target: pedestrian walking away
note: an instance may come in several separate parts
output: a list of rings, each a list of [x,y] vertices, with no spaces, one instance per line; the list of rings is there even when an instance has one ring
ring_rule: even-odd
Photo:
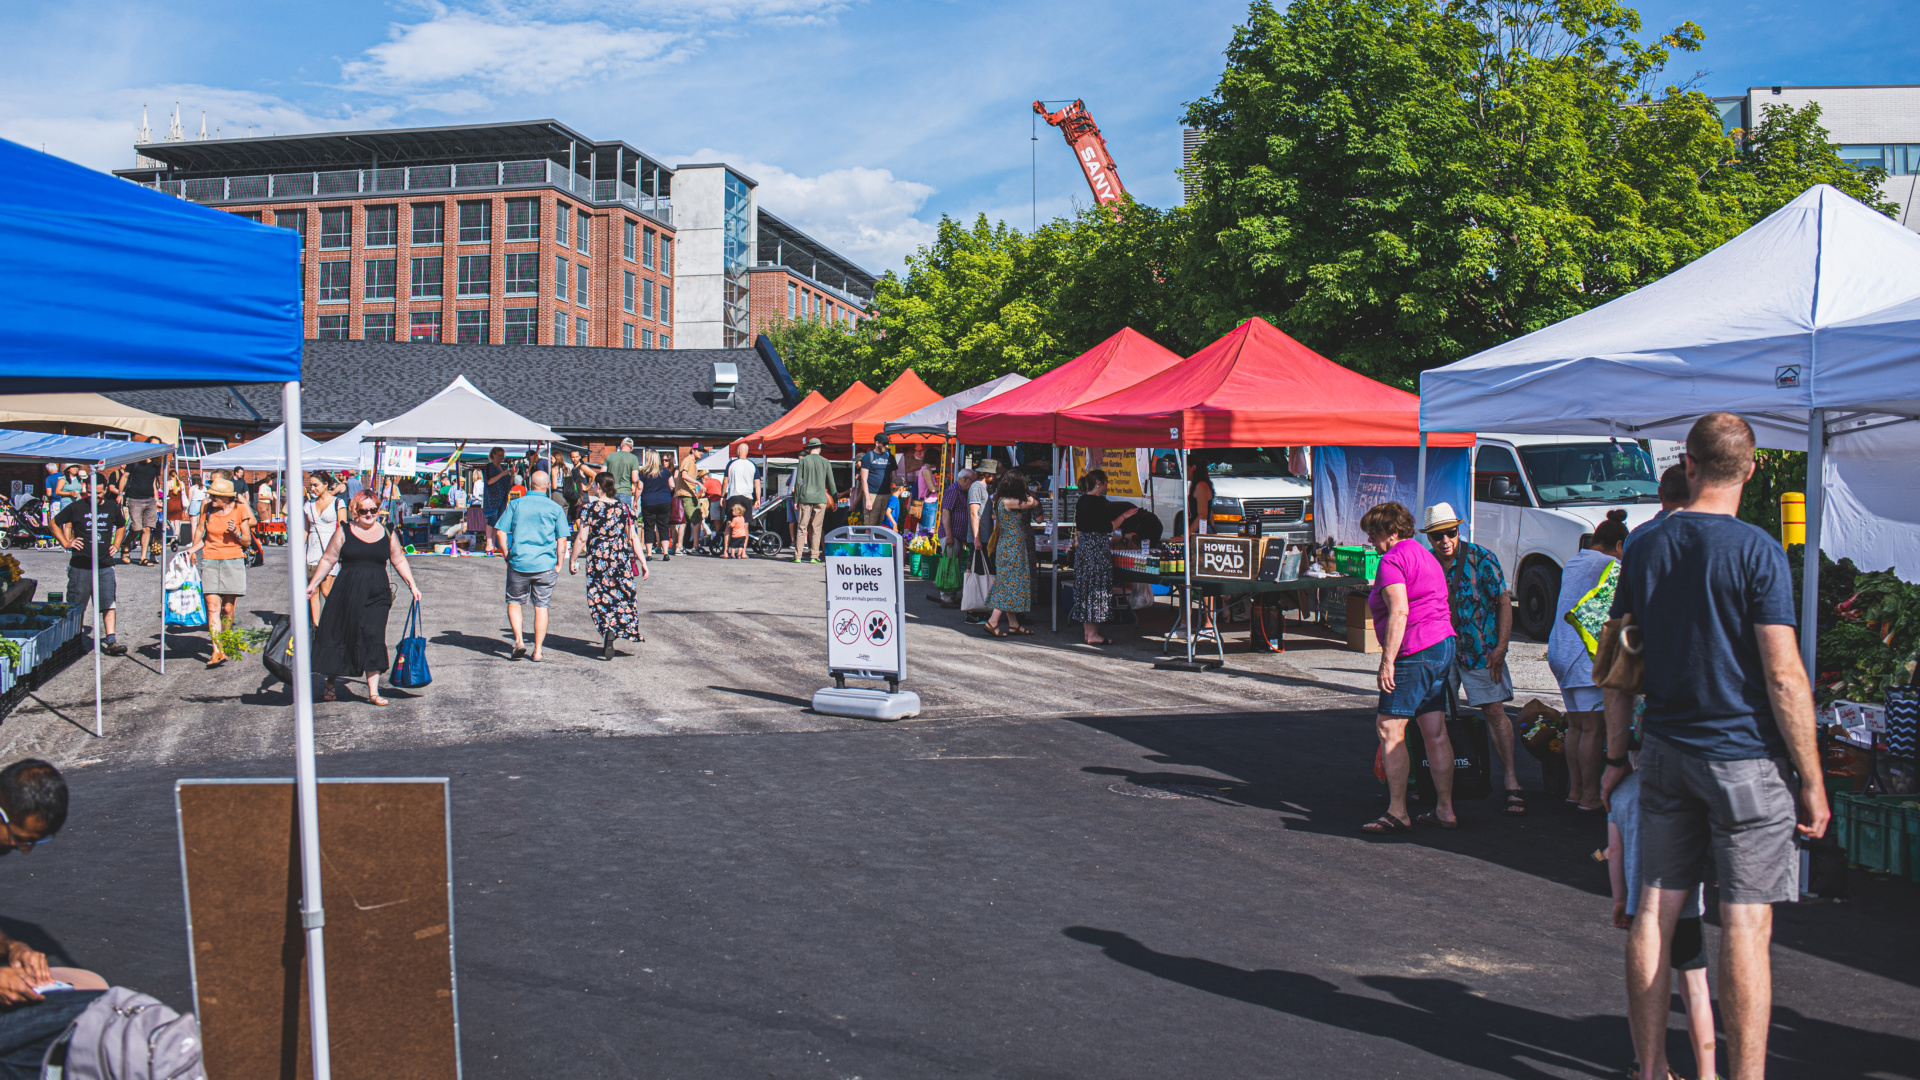
[[[645,581],[650,575],[646,553],[630,508],[618,499],[614,477],[608,472],[597,477],[597,484],[583,506],[569,561],[569,574],[578,574],[583,553],[587,556],[587,598],[591,614],[603,640],[601,659],[608,662],[615,656],[615,640],[623,638],[637,642],[645,640],[640,631],[634,575]]]
[[[549,608],[560,562],[567,554],[568,532],[565,514],[547,494],[550,480],[545,472],[535,472],[531,478],[533,498],[516,498],[502,514],[497,527],[505,543],[507,558],[505,601],[514,644],[510,659],[517,660],[528,658],[537,663],[544,659],[543,646],[549,622]],[[530,603],[534,610],[533,645],[530,655],[525,645],[523,608]]]
[[[1000,479],[993,505],[993,549],[996,580],[986,599],[990,611],[986,624],[986,632],[995,637],[1031,636],[1034,631],[1021,625],[1018,615],[1031,611],[1032,557],[1029,512],[1038,506],[1038,500],[1030,495],[1024,478],[1019,472],[1010,472]],[[1004,614],[1007,626],[1003,629],[997,623]]]
[[[486,551],[490,553],[500,549],[500,532],[496,524],[507,506],[514,481],[514,468],[506,462],[504,449],[495,446],[489,453],[488,459],[482,470],[483,492],[482,511],[486,526]]]
[[[1361,828],[1372,835],[1410,831],[1415,821],[1448,829],[1458,828],[1452,800],[1454,757],[1445,722],[1451,675],[1455,665],[1455,637],[1444,570],[1429,549],[1415,540],[1413,515],[1402,503],[1390,502],[1374,506],[1361,517],[1361,529],[1382,556],[1367,604],[1382,652],[1377,678],[1379,690],[1376,729],[1389,790],[1388,812]],[[1437,795],[1435,810],[1411,819],[1406,808],[1410,766],[1405,730],[1409,718],[1419,725]]]
[[[672,490],[672,473],[664,467],[659,452],[650,450],[644,456],[638,473],[640,512],[643,525],[643,536],[649,554],[658,553],[662,561],[670,561],[673,541],[670,519],[673,499]]]
[[[378,693],[378,676],[389,668],[385,633],[394,595],[385,567],[389,562],[407,585],[415,602],[422,598],[397,534],[379,523],[380,501],[369,491],[361,491],[349,504],[351,523],[335,531],[307,588],[310,604],[320,595],[321,584],[337,565],[342,570],[327,599],[312,646],[313,671],[328,676],[322,701],[336,701],[338,678],[365,678],[369,704],[382,707],[390,703]]]
[[[1755,466],[1753,430],[1742,417],[1714,412],[1696,421],[1685,439],[1689,503],[1625,547],[1606,633],[1637,637],[1643,664],[1642,748],[1636,763],[1627,753],[1634,711],[1633,691],[1608,684],[1603,690],[1608,742],[1601,792],[1608,799],[1631,772],[1640,774],[1639,907],[1627,947],[1627,995],[1642,1080],[1666,1080],[1669,963],[1683,906],[1711,872],[1719,887],[1721,936],[1719,992],[1732,1078],[1764,1076],[1772,997],[1770,962],[1772,904],[1796,899],[1796,833],[1811,840],[1825,835],[1829,816],[1818,750],[1810,685],[1799,656],[1792,577],[1784,550],[1773,535],[1734,516]]]
[[[804,558],[816,563],[823,561],[823,533],[826,513],[833,503],[831,492],[833,484],[832,468],[822,455],[822,440],[811,438],[806,441],[804,453],[797,465],[794,491],[795,509],[794,562],[801,562]]]
[[[1512,629],[1512,598],[1497,558],[1488,548],[1460,539],[1462,520],[1449,503],[1442,502],[1426,509],[1421,531],[1427,536],[1432,552],[1446,575],[1452,623],[1456,636],[1455,673],[1469,707],[1481,709],[1487,725],[1489,740],[1505,771],[1505,804],[1501,812],[1510,816],[1525,815],[1526,805],[1516,767],[1514,732],[1505,706],[1515,695],[1506,662]]]
[[[111,492],[104,492],[99,496],[97,513],[92,500],[84,499],[71,503],[53,518],[52,527],[59,544],[71,552],[67,576],[67,602],[85,609],[93,595],[94,566],[98,563],[99,592],[98,603],[100,624],[94,630],[101,638],[101,652],[113,656],[126,655],[127,649],[116,638],[116,606],[117,591],[114,567],[126,520]]]
[[[247,592],[247,555],[254,542],[254,516],[229,477],[219,473],[207,484],[207,497],[201,514],[195,520],[193,542],[186,553],[200,555],[199,565],[207,609],[209,635],[231,628],[238,598]],[[215,668],[229,660],[215,637],[206,667]]]
[[[699,443],[695,444],[683,453],[673,472],[672,496],[680,503],[682,519],[678,529],[678,547],[683,553],[697,546],[700,527],[700,504],[702,490],[698,466]]]
[[[1603,621],[1617,583],[1618,561],[1629,533],[1624,523],[1626,511],[1616,509],[1594,529],[1592,547],[1574,554],[1564,569],[1547,651],[1548,665],[1561,689],[1567,724],[1563,745],[1569,779],[1568,804],[1595,814],[1601,810],[1600,782],[1606,737],[1601,688],[1594,684],[1592,660],[1598,633],[1583,634],[1567,617],[1578,605],[1585,611],[1595,611]]]
[[[607,455],[603,462],[604,472],[613,479],[617,500],[631,511],[634,505],[634,491],[641,469],[641,462],[634,452],[634,440],[628,437],[622,439],[618,450]]]
[[[1112,534],[1119,525],[1139,509],[1131,505],[1105,499],[1109,479],[1103,469],[1093,469],[1080,478],[1080,496],[1076,504],[1074,550],[1075,584],[1074,606],[1069,618],[1083,623],[1083,640],[1087,645],[1102,646],[1110,643],[1098,627],[1111,619],[1112,589]]]

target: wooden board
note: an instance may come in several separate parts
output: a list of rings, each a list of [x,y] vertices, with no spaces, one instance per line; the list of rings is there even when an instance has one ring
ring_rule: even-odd
[[[1261,559],[1262,541],[1258,538],[1227,535],[1198,534],[1191,538],[1190,551],[1195,560],[1192,564],[1193,576],[1197,578],[1253,581]]]
[[[332,1075],[341,1080],[457,1080],[459,1068],[452,934],[447,780],[443,779],[357,780],[321,780],[318,794]],[[298,912],[301,889],[293,781],[181,780],[176,790],[195,994],[209,1080],[303,1079],[311,1076],[305,948]]]

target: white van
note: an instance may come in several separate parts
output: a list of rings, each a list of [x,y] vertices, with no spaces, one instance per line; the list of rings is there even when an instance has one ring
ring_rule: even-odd
[[[1197,481],[1203,474],[1212,484],[1214,497],[1208,513],[1209,530],[1216,533],[1239,533],[1248,517],[1258,519],[1262,536],[1283,538],[1288,543],[1312,542],[1312,479],[1292,475],[1289,447],[1192,450],[1187,453],[1190,478]],[[1176,450],[1150,451],[1148,507],[1166,526],[1169,537],[1181,535],[1185,524],[1185,503]]]
[[[1564,565],[1579,549],[1582,536],[1589,533],[1615,508],[1626,508],[1629,529],[1650,519],[1659,511],[1658,480],[1652,457],[1633,440],[1600,437],[1487,434],[1477,438],[1474,463],[1474,501],[1471,540],[1490,550],[1498,559],[1516,601],[1515,630],[1543,642],[1552,628]]]

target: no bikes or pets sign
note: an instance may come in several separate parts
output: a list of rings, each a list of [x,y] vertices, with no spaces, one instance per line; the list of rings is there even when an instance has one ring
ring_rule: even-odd
[[[897,539],[885,542],[828,540],[825,566],[828,624],[828,665],[831,670],[886,675],[900,675],[903,665],[900,632],[901,570]]]

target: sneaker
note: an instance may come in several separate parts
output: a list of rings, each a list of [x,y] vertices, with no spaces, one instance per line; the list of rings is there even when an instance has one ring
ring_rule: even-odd
[[[823,564],[824,560],[820,558],[813,558],[808,561],[813,564]]]
[[[796,554],[793,559],[796,564],[805,562],[806,561],[802,555]]]
[[[116,641],[108,641],[102,647],[102,651],[104,655],[113,656],[117,657],[126,655],[128,651],[127,646]]]

